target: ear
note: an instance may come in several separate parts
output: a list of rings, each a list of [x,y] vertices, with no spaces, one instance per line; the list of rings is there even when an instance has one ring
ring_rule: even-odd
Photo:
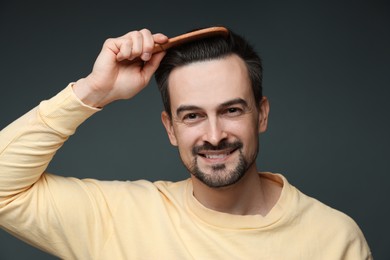
[[[170,142],[173,146],[177,146],[177,140],[174,131],[172,123],[172,120],[166,111],[163,111],[161,114],[161,119],[164,126],[167,132]]]
[[[270,108],[268,99],[266,98],[268,97],[262,97],[262,98],[259,105],[259,116],[258,121],[259,133],[262,133],[266,131],[268,122],[268,117]]]

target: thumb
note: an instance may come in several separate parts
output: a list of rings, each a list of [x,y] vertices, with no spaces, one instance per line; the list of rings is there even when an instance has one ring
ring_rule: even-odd
[[[143,69],[145,77],[146,78],[151,78],[153,74],[157,69],[160,64],[161,61],[165,55],[165,52],[161,52],[153,55],[151,59],[144,64]]]

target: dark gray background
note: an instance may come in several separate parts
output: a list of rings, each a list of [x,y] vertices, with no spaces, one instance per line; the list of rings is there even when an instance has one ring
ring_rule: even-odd
[[[387,1],[217,1],[93,1],[89,2],[53,1],[25,1],[0,2],[0,129],[42,101],[54,95],[68,84],[88,74],[104,40],[109,37],[119,36],[131,30],[146,28],[173,36],[193,28],[214,25],[225,25],[246,37],[262,55],[264,63],[264,89],[272,104],[268,131],[261,138],[261,152],[258,161],[259,168],[264,171],[281,172],[296,186],[304,192],[353,217],[364,232],[376,259],[390,259],[388,238],[390,227],[388,217],[390,208],[389,171],[389,127],[390,9]],[[170,146],[160,120],[161,102],[154,82],[133,100],[112,104],[86,122],[58,153],[48,170],[60,175],[106,179],[156,179],[179,180],[188,177],[175,149]],[[51,259],[53,258],[0,231],[0,259]]]

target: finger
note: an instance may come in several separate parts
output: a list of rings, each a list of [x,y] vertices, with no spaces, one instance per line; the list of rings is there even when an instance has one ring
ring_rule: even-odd
[[[143,69],[145,78],[150,79],[159,66],[161,61],[165,55],[167,53],[165,52],[161,52],[154,54],[150,60],[144,64]]]
[[[133,43],[132,39],[117,39],[116,43],[117,47],[119,50],[119,52],[116,57],[118,61],[121,61],[126,59],[130,59],[132,52],[133,47]]]
[[[143,37],[143,42],[141,58],[142,60],[146,61],[150,60],[151,56],[152,56],[152,52],[154,45],[154,40],[152,35],[150,31],[146,29],[144,29],[140,31],[140,32]]]
[[[143,50],[143,36],[141,32],[139,31],[132,31],[116,39],[116,45],[119,50],[118,54],[117,55],[117,59],[118,61],[127,60],[133,60],[138,57],[143,53],[142,48]]]
[[[153,40],[154,38],[155,43],[162,44],[166,43],[168,41],[168,37],[165,35],[161,33],[157,33],[153,35]]]
[[[134,58],[139,57],[142,53],[143,39],[142,34],[138,31],[132,31],[129,36],[132,41],[132,46],[131,53],[129,59],[129,60],[133,60]]]

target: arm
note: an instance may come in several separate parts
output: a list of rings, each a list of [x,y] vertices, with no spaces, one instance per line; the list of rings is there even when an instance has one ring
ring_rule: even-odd
[[[161,34],[151,35],[149,31],[143,30],[139,32],[132,32],[116,39],[110,39],[106,41],[96,61],[91,74],[71,85],[50,100],[44,101],[38,106],[11,124],[0,132],[0,226],[17,236],[47,251],[59,253],[58,247],[64,248],[64,243],[69,248],[73,247],[70,240],[66,241],[69,236],[77,237],[77,234],[61,229],[76,219],[63,219],[73,216],[69,213],[81,211],[97,211],[92,216],[105,216],[99,210],[90,205],[91,199],[86,192],[92,190],[93,186],[75,179],[49,175],[44,172],[55,153],[82,122],[97,111],[96,107],[102,107],[116,100],[131,98],[145,87],[162,59],[163,53],[151,56],[147,54],[156,42],[161,44],[168,39]],[[96,230],[88,224],[90,219],[78,217],[77,222],[81,226],[75,230],[80,233],[82,228],[91,228],[86,233],[94,236],[105,230]],[[139,56],[144,62],[127,62]],[[79,237],[85,241],[85,236]],[[77,246],[77,240],[72,242]],[[83,245],[86,250],[92,250]],[[63,221],[67,221],[65,226]]]

